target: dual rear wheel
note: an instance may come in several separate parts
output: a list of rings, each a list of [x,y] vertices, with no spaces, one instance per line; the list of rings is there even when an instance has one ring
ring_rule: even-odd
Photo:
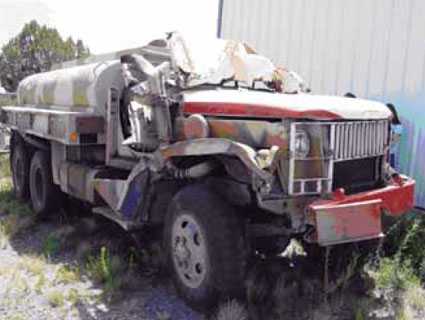
[[[20,139],[17,139],[11,157],[11,163],[13,186],[15,196],[19,199],[25,201],[30,199],[34,212],[39,215],[45,215],[59,208],[61,197],[60,189],[53,182],[50,156],[48,152],[38,150],[34,152]]]

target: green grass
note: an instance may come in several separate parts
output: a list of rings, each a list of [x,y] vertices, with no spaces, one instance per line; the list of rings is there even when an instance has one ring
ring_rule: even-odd
[[[60,240],[53,234],[49,234],[43,243],[43,253],[46,258],[49,259],[53,256],[60,252],[60,246],[61,248]]]
[[[9,161],[9,157],[10,156],[2,154],[4,155],[0,155],[0,179],[8,177],[12,176],[11,175],[11,173]]]
[[[408,262],[401,262],[397,259],[383,258],[380,262],[378,269],[373,273],[373,277],[378,288],[382,289],[405,290],[411,287],[416,287],[422,285],[420,280],[411,266]]]
[[[31,215],[32,211],[28,205],[17,200],[13,193],[12,184],[11,180],[6,178],[7,179],[0,179],[0,213],[7,214],[27,215]]]
[[[92,280],[98,283],[103,285],[105,292],[106,296],[112,296],[119,292],[121,285],[120,274],[124,269],[124,264],[122,260],[119,256],[111,255],[106,247],[102,247],[99,255],[95,256],[89,256],[87,260],[86,267],[86,271]]]

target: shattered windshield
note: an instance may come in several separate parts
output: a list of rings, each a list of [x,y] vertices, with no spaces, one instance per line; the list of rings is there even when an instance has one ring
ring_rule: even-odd
[[[176,33],[170,37],[169,43],[173,58],[174,65],[186,75],[186,81],[185,86],[191,87],[203,84],[220,84],[227,80],[233,80],[241,82],[248,86],[252,86],[254,81],[271,81],[276,69],[272,62],[267,58],[257,54],[252,49],[240,42],[220,39],[196,40],[185,38]]]

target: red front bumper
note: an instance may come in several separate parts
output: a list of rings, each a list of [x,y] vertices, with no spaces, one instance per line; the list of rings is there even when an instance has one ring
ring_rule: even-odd
[[[334,199],[328,200],[318,200],[312,203],[309,207],[309,218],[316,228],[316,241],[322,246],[343,243],[383,237],[381,221],[381,216],[383,212],[392,216],[399,216],[409,211],[414,205],[414,196],[415,180],[403,176],[398,183],[394,182],[393,184],[383,188],[347,196],[343,194],[335,194]]]

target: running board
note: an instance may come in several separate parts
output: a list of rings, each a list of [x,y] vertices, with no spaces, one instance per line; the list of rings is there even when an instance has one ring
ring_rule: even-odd
[[[142,228],[142,223],[134,223],[136,222],[122,220],[118,214],[115,211],[108,207],[95,207],[91,210],[95,213],[101,215],[107,218],[108,219],[113,221],[120,225],[124,230],[129,231],[131,231]]]

